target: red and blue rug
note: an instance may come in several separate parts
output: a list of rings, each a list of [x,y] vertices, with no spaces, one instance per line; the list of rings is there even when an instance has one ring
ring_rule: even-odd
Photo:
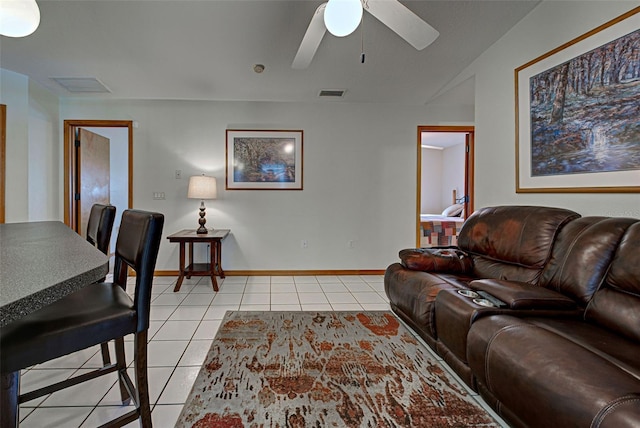
[[[500,426],[434,358],[428,351],[391,312],[236,312],[227,312],[177,423],[177,427],[203,428],[208,427],[292,427],[495,427]]]

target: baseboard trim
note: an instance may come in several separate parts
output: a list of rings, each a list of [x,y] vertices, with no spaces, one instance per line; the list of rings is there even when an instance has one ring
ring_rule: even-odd
[[[362,270],[225,270],[225,275],[228,276],[316,276],[339,275],[383,275],[386,270],[367,269]],[[175,270],[156,270],[154,273],[155,276],[179,276],[179,271]]]

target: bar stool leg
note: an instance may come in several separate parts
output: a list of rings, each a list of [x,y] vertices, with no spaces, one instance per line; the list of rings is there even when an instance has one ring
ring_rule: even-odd
[[[101,344],[101,351],[103,362],[103,366],[106,366],[111,364],[108,342],[105,342]]]
[[[0,406],[0,427],[4,427],[11,428],[18,427],[18,402],[20,382],[20,371],[8,373],[1,375]]]
[[[124,342],[123,338],[118,338],[114,340],[116,357],[116,366],[118,367],[118,371],[122,370],[126,370],[126,364],[124,348]],[[131,401],[131,397],[123,380],[122,377],[118,376],[121,398],[123,405],[128,405]]]
[[[150,403],[148,386],[147,369],[147,329],[135,335],[135,364],[136,387],[138,394],[138,401],[141,427],[146,428],[151,428],[152,424]]]

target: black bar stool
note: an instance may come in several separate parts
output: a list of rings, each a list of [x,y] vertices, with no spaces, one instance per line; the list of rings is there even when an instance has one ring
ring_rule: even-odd
[[[111,236],[116,213],[116,206],[110,205],[94,204],[91,209],[89,219],[87,223],[86,237],[87,241],[96,247],[106,255],[108,255]]]
[[[86,237],[87,241],[93,245],[105,255],[109,255],[109,248],[116,212],[116,207],[112,205],[94,204],[91,209],[88,222],[87,221]],[[109,352],[108,343],[101,343],[101,352],[104,365],[109,365],[111,361]],[[106,278],[102,278],[99,282],[104,282]]]
[[[113,283],[98,283],[89,285],[47,306],[0,329],[0,365],[2,385],[0,404],[0,426],[9,428],[18,426],[19,404],[106,374],[117,371],[123,404],[134,401],[136,409],[104,425],[111,427],[120,427],[139,418],[143,428],[152,427],[147,378],[147,336],[149,321],[152,280],[162,233],[164,218],[162,214],[127,209],[123,214],[116,246]],[[116,363],[22,395],[19,394],[20,370],[53,359],[115,339]],[[134,334],[135,387],[127,373],[124,350],[124,336]],[[136,273],[135,295],[133,300],[125,291],[129,267]]]

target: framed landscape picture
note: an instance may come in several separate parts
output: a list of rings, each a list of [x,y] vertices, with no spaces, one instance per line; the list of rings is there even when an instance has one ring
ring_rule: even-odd
[[[236,130],[232,129],[226,131],[226,188],[234,190],[303,190],[303,130]]]
[[[640,6],[619,17],[515,69],[516,109],[516,189],[517,193],[538,192],[563,192],[567,193],[590,192],[640,192],[640,65]]]

